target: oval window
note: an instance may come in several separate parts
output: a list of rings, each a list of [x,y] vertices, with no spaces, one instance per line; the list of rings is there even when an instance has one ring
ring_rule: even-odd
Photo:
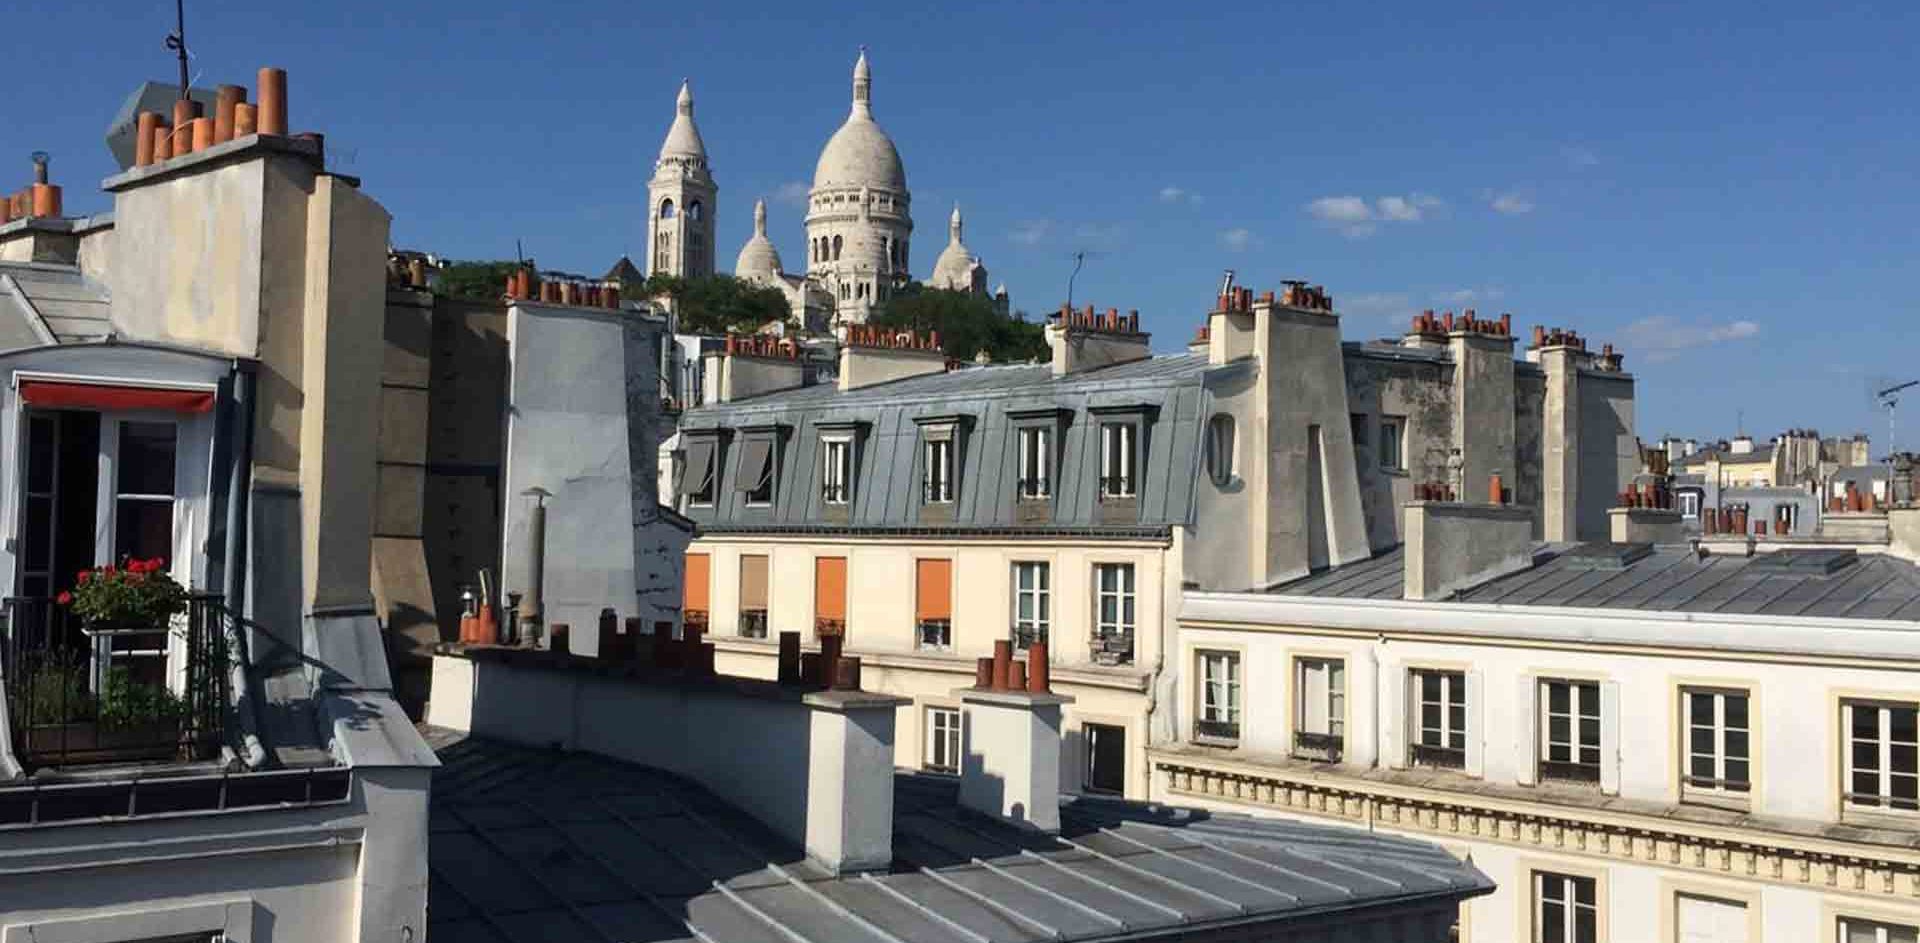
[[[1209,476],[1215,485],[1225,487],[1234,478],[1234,420],[1231,415],[1220,413],[1210,418],[1207,428],[1206,445],[1206,465]]]

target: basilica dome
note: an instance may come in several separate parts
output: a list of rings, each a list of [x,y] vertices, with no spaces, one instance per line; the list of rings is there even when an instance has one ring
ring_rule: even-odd
[[[856,65],[854,75],[854,98],[852,110],[844,124],[834,133],[820,154],[813,183],[814,189],[870,187],[904,193],[908,189],[904,167],[894,143],[873,119],[870,104],[870,70],[863,50]]]
[[[756,201],[754,217],[754,234],[743,246],[737,257],[734,274],[740,278],[759,277],[769,279],[782,273],[782,265],[777,249],[766,236],[766,216],[765,201]]]

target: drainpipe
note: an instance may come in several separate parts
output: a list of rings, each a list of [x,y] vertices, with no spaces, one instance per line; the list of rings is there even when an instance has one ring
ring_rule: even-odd
[[[223,620],[230,663],[229,671],[230,695],[243,761],[248,768],[258,768],[266,761],[266,751],[259,738],[254,701],[255,693],[249,681],[250,660],[245,635],[241,628],[245,601],[248,506],[250,497],[254,404],[258,378],[253,363],[233,362],[233,391],[229,427],[231,464],[229,473],[224,554],[224,596],[228,618]]]

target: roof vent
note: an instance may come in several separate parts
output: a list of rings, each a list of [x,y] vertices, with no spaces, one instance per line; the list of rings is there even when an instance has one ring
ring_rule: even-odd
[[[1566,561],[1565,566],[1571,569],[1602,570],[1622,570],[1652,554],[1653,544],[1644,542],[1632,543],[1611,543],[1591,542],[1581,544],[1564,552],[1561,556]]]
[[[1828,549],[1809,549],[1783,550],[1757,555],[1748,565],[1751,570],[1773,573],[1786,573],[1809,576],[1823,576],[1832,574],[1854,565],[1858,560],[1857,551],[1849,548],[1832,548]]]

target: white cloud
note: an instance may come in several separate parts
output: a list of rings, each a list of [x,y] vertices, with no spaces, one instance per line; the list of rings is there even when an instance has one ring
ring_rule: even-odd
[[[1051,220],[1039,219],[1022,221],[1015,224],[1009,236],[1012,241],[1020,245],[1031,246],[1037,245],[1046,239],[1055,226]]]
[[[1183,203],[1196,205],[1203,202],[1203,198],[1198,194],[1184,188],[1172,185],[1161,188],[1158,192],[1158,198],[1161,203],[1172,204],[1179,204]]]
[[[1561,155],[1569,167],[1576,169],[1590,168],[1598,165],[1601,161],[1598,155],[1591,149],[1583,146],[1569,145],[1561,148]]]
[[[1521,215],[1532,212],[1536,207],[1535,200],[1518,189],[1495,193],[1491,192],[1487,194],[1490,206],[1494,211],[1503,215]]]
[[[810,189],[809,185],[803,181],[787,181],[776,187],[773,193],[773,199],[778,203],[798,207],[805,207],[808,201]]]
[[[1665,314],[1639,319],[1626,326],[1624,333],[1630,348],[1645,352],[1650,361],[1659,362],[1673,359],[1686,350],[1752,338],[1761,332],[1761,326],[1756,322],[1744,319],[1724,322],[1696,321],[1688,324]]]
[[[1230,229],[1222,232],[1219,237],[1222,246],[1230,251],[1237,252],[1246,251],[1255,241],[1255,234],[1249,229],[1243,227]]]
[[[1423,221],[1427,212],[1445,205],[1441,199],[1427,194],[1415,193],[1410,195],[1381,197],[1370,203],[1363,197],[1351,195],[1322,197],[1309,203],[1306,208],[1310,215],[1351,238],[1362,238],[1375,232],[1380,222],[1409,223]]]
[[[1504,297],[1504,289],[1497,287],[1485,287],[1477,288],[1470,287],[1436,293],[1431,297],[1436,303],[1462,305],[1498,301]]]
[[[1401,292],[1374,292],[1354,295],[1344,295],[1337,298],[1341,315],[1348,318],[1365,318],[1376,317],[1385,319],[1405,316],[1414,312],[1414,303],[1411,295]]]

